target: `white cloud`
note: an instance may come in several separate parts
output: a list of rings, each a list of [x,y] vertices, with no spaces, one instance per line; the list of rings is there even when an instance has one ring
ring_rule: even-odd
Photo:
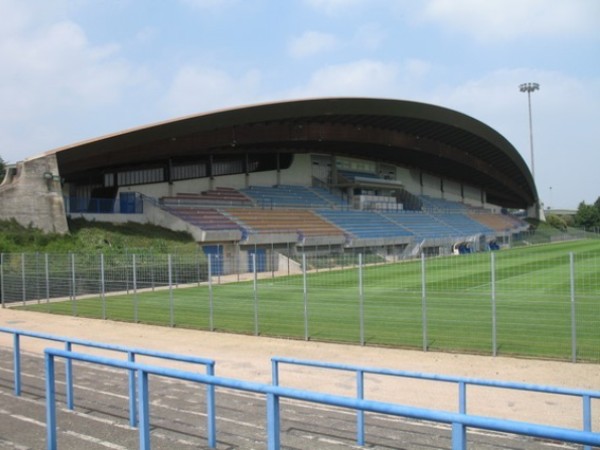
[[[338,44],[336,37],[330,34],[316,31],[306,31],[300,36],[291,41],[289,47],[289,53],[295,58],[300,58],[309,57],[317,54],[334,50]]]
[[[360,6],[372,6],[378,0],[304,0],[310,7],[322,13],[329,15],[335,15],[349,11]]]
[[[482,2],[477,0],[431,0],[425,10],[425,16],[448,27],[462,30],[479,38],[488,39],[498,38],[505,39],[514,39],[526,35],[554,36],[592,31],[600,16],[600,10],[597,2],[584,0],[495,0]]]
[[[528,36],[551,37],[567,37],[593,34],[597,36],[600,25],[600,2],[594,0],[430,0],[422,13],[424,19],[438,23],[447,28],[471,35],[481,40],[512,40]]]
[[[367,96],[404,99],[422,100],[431,90],[427,83],[431,73],[434,69],[434,65],[427,61],[419,59],[407,59],[403,61],[395,62],[373,59],[363,59],[342,64],[328,65],[313,72],[305,86],[293,90],[293,97],[336,96]]]
[[[45,7],[43,2],[14,2],[0,0],[0,35],[0,99],[0,120],[3,125],[0,135],[0,148],[6,160],[13,161],[23,156],[22,151],[36,152],[48,149],[48,145],[55,145],[65,143],[54,139],[60,135],[60,130],[68,129],[73,118],[90,111],[99,111],[103,107],[117,105],[130,87],[147,82],[146,74],[130,65],[121,55],[121,47],[113,43],[96,45],[90,42],[86,33],[78,24],[65,18],[62,12]],[[31,147],[42,141],[41,136],[47,137],[45,146],[40,149]],[[76,133],[67,139],[83,137]],[[78,133],[85,128],[87,124],[79,127]],[[4,28],[4,21],[12,23]]]
[[[379,61],[366,59],[343,64],[326,66],[313,73],[307,85],[293,91],[293,97],[333,96],[389,96],[390,91],[395,90],[398,73],[398,67],[394,64],[390,64]]]
[[[13,35],[9,38],[4,39],[0,45],[0,58],[3,68],[0,72],[0,90],[9,95],[19,108],[0,109],[0,117],[12,117],[16,112],[23,116],[36,114],[47,105],[87,103],[99,103],[103,104],[116,100],[124,87],[130,83],[132,74],[127,64],[118,57],[119,47],[111,44],[100,46],[94,46],[89,43],[83,30],[73,22],[61,21],[49,27],[27,35]]]
[[[197,9],[206,10],[219,10],[226,9],[236,4],[240,0],[179,0],[183,5]]]
[[[191,114],[209,111],[220,108],[255,102],[257,98],[257,93],[261,78],[259,71],[250,71],[238,78],[232,76],[224,71],[210,68],[201,68],[190,66],[184,66],[177,72],[163,102],[170,115],[178,115]]]
[[[354,39],[354,40],[359,48],[371,51],[378,49],[386,38],[386,32],[382,29],[380,25],[371,23],[360,26],[357,30]]]
[[[405,67],[405,78],[415,80],[423,80],[425,76],[429,74],[432,69],[432,65],[429,61],[413,58],[407,60],[404,65]]]
[[[58,0],[50,2],[43,0],[30,0],[26,2],[18,0],[0,0],[0,36],[11,36],[16,33],[21,33],[25,31],[32,31],[39,27],[44,27],[60,19],[66,7],[67,0]]]

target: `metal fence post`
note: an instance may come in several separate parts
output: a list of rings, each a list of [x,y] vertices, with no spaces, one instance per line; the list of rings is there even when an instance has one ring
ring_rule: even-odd
[[[574,253],[572,252],[569,253],[570,265],[570,292],[571,314],[571,348],[572,362],[577,362],[577,341],[576,318],[575,289]]]
[[[303,284],[304,310],[304,322],[305,340],[309,340],[308,323],[308,304],[307,281],[307,274],[306,259],[306,255],[304,252],[302,256]]]
[[[491,285],[492,319],[492,354],[494,357],[497,356],[497,335],[496,312],[496,291],[495,268],[495,255],[492,251],[490,254],[491,258]]]
[[[36,292],[35,296],[37,301],[37,304],[40,304],[40,283],[39,262],[39,256],[40,256],[39,252],[35,252],[35,280]]]
[[[174,304],[173,296],[172,273],[172,258],[170,253],[168,256],[168,273],[169,295],[169,306],[170,322],[170,326],[173,327],[174,325],[174,319],[173,302]]]
[[[22,298],[23,306],[27,305],[26,304],[26,277],[25,272],[26,274],[25,267],[25,253],[21,253],[21,269],[22,289]]]
[[[44,258],[45,264],[45,277],[46,297],[46,303],[49,304],[50,300],[50,291],[49,270],[49,259],[48,253],[45,253],[45,260]]]
[[[132,270],[133,284],[134,306],[134,323],[139,323],[138,308],[137,285],[137,274],[136,255],[132,253]]]
[[[271,244],[270,260],[271,268],[271,273],[272,277],[270,278],[274,279],[275,277],[274,273],[275,271],[275,259],[274,244],[272,241]]]
[[[75,261],[75,257],[74,253],[70,253],[71,267],[71,292],[72,310],[72,314],[77,317],[76,294],[76,282]]]
[[[254,336],[258,336],[259,332],[258,319],[258,304],[257,281],[257,276],[256,257],[256,253],[252,253],[253,276],[253,282],[254,304]]]
[[[214,311],[213,304],[212,276],[212,255],[207,253],[208,265],[208,282],[209,304],[209,330],[214,332],[214,326],[213,315]]]
[[[359,274],[359,309],[360,331],[360,344],[365,346],[365,340],[364,317],[364,297],[363,274],[363,266],[362,253],[359,253],[358,257],[359,259],[358,276]]]
[[[422,319],[423,341],[423,351],[428,351],[428,337],[427,310],[426,275],[426,270],[425,257],[424,253],[421,253],[421,273],[422,295]]]
[[[104,255],[102,252],[100,255],[100,281],[101,289],[102,311],[102,319],[106,321],[106,307],[105,284],[105,272],[104,259]]]
[[[4,253],[0,253],[0,299],[2,306],[2,308],[5,308],[5,304],[4,285]]]

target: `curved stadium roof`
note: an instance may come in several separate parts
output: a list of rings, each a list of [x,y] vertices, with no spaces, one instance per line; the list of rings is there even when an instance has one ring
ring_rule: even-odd
[[[532,176],[520,154],[502,135],[480,121],[458,112],[429,104],[397,100],[361,98],[326,98],[261,104],[191,116],[154,124],[57,149],[51,152],[56,154],[61,175],[67,181],[79,179],[89,174],[124,166],[128,167],[196,158],[206,155],[227,155],[245,153],[293,153],[316,152],[366,158],[413,168],[484,188],[489,202],[507,207],[526,208],[536,203],[537,193]]]

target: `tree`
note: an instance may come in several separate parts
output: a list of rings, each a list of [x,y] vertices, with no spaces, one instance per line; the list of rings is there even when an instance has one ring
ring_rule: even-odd
[[[551,226],[562,231],[567,231],[567,224],[565,220],[561,217],[557,215],[553,214],[549,214],[546,218],[547,223]]]
[[[1,184],[4,179],[4,178],[6,171],[6,164],[1,156],[0,157],[0,182]]]
[[[575,226],[585,228],[589,228],[600,227],[600,210],[597,206],[593,205],[586,205],[585,202],[580,202],[577,212],[574,217],[574,222]]]

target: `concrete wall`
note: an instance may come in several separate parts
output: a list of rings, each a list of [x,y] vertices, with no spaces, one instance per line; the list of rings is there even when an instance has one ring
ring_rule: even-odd
[[[32,226],[46,232],[52,232],[62,234],[68,233],[68,229],[59,172],[55,155],[48,155],[17,163],[15,176],[6,178],[0,187],[0,219],[14,219],[24,226]]]
[[[443,195],[444,199],[451,201],[462,202],[461,188],[461,184],[457,182],[452,180],[445,179],[443,180],[444,190]]]

